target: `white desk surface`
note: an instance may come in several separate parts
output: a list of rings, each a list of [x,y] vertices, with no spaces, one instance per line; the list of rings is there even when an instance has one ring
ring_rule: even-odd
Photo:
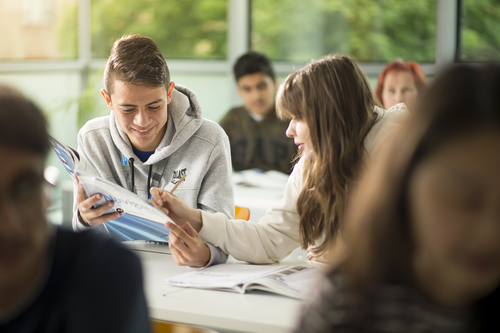
[[[235,205],[251,209],[250,210],[250,221],[257,223],[260,218],[264,216],[267,210],[278,205],[283,197],[284,189],[271,189],[256,187],[247,187],[239,185],[233,187],[234,191]]]
[[[153,320],[170,322],[213,329],[224,332],[288,332],[293,328],[299,317],[301,309],[301,301],[269,293],[262,292],[258,293],[242,294],[228,292],[177,287],[161,284],[164,279],[193,270],[192,268],[177,266],[171,255],[154,251],[150,245],[148,250],[135,250],[141,259],[143,267],[145,283],[145,291],[151,318]],[[304,260],[285,259],[281,264],[304,264]],[[238,263],[232,257],[229,262]]]
[[[283,196],[288,176],[288,175],[275,171],[261,172],[257,172],[253,169],[233,173],[233,184],[235,204],[238,206],[245,207],[250,209],[250,221],[257,222],[266,213],[267,209],[271,208],[279,204]]]

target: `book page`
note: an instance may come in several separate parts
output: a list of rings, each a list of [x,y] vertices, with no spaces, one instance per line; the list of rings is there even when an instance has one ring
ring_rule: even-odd
[[[100,193],[104,197],[93,207],[97,208],[109,201],[113,201],[115,205],[104,214],[110,214],[118,211],[122,214],[119,218],[105,223],[104,225],[112,237],[119,241],[145,240],[164,243],[168,241],[168,235],[170,231],[163,224],[168,221],[174,223],[172,219],[162,211],[139,197],[134,193],[118,185],[86,172],[88,165],[84,159],[81,159],[77,151],[70,147],[60,142],[49,135],[49,139],[53,149],[63,164],[65,168],[76,183],[79,181],[83,186],[87,195],[90,196]]]
[[[299,299],[305,298],[308,292],[314,285],[321,274],[321,270],[316,267],[304,265],[300,265],[296,266],[291,266],[287,268],[247,283],[244,287],[248,290],[261,290],[268,291]]]
[[[63,144],[49,135],[49,140],[55,153],[61,161],[63,165],[74,181],[76,182],[76,177],[75,172],[79,161],[77,157],[71,148]]]
[[[60,160],[67,171],[75,182],[77,177],[76,174],[77,171],[85,171],[88,169],[86,161],[82,159],[77,151],[71,147],[61,142],[49,135],[49,140],[51,144],[54,151]]]
[[[105,223],[105,227],[113,237],[119,241],[146,240],[158,242],[167,242],[169,231],[163,224],[168,221],[175,223],[170,217],[160,210],[139,197],[134,193],[118,185],[82,172],[76,173],[86,192],[90,196],[100,192],[103,198],[94,206],[97,208],[109,201],[114,201],[114,206],[108,210],[105,214],[117,212],[121,212],[122,216],[114,220]]]
[[[105,213],[107,214],[116,212],[115,211],[144,218],[159,223],[163,224],[168,221],[173,222],[171,218],[159,209],[155,207],[139,197],[134,193],[118,185],[82,172],[76,172],[77,175],[85,189],[86,193],[90,196],[100,192],[103,197],[95,206],[95,208],[99,207],[109,201],[111,201],[115,203],[113,207]]]
[[[227,288],[241,285],[250,280],[257,279],[263,276],[271,274],[285,268],[287,266],[269,265],[232,264],[220,264],[186,273],[164,280],[163,283],[186,287],[211,288]]]

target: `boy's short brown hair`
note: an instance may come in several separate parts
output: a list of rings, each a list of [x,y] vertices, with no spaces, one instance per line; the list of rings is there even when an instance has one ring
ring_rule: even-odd
[[[112,93],[115,79],[121,81],[127,84],[144,85],[154,87],[158,87],[165,85],[167,89],[170,82],[170,76],[167,64],[160,50],[151,38],[136,34],[134,35],[126,35],[115,41],[111,50],[110,56],[107,62],[104,74],[104,85],[109,97]]]

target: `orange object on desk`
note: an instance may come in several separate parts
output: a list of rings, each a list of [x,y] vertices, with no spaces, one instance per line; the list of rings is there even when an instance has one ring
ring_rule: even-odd
[[[250,217],[250,210],[247,208],[242,207],[238,206],[235,206],[235,219],[240,219],[248,221]]]

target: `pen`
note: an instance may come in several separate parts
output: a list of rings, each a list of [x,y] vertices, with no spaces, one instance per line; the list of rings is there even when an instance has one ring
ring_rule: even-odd
[[[173,194],[174,192],[181,183],[185,178],[187,174],[185,173],[174,187],[170,192],[170,194]]]

